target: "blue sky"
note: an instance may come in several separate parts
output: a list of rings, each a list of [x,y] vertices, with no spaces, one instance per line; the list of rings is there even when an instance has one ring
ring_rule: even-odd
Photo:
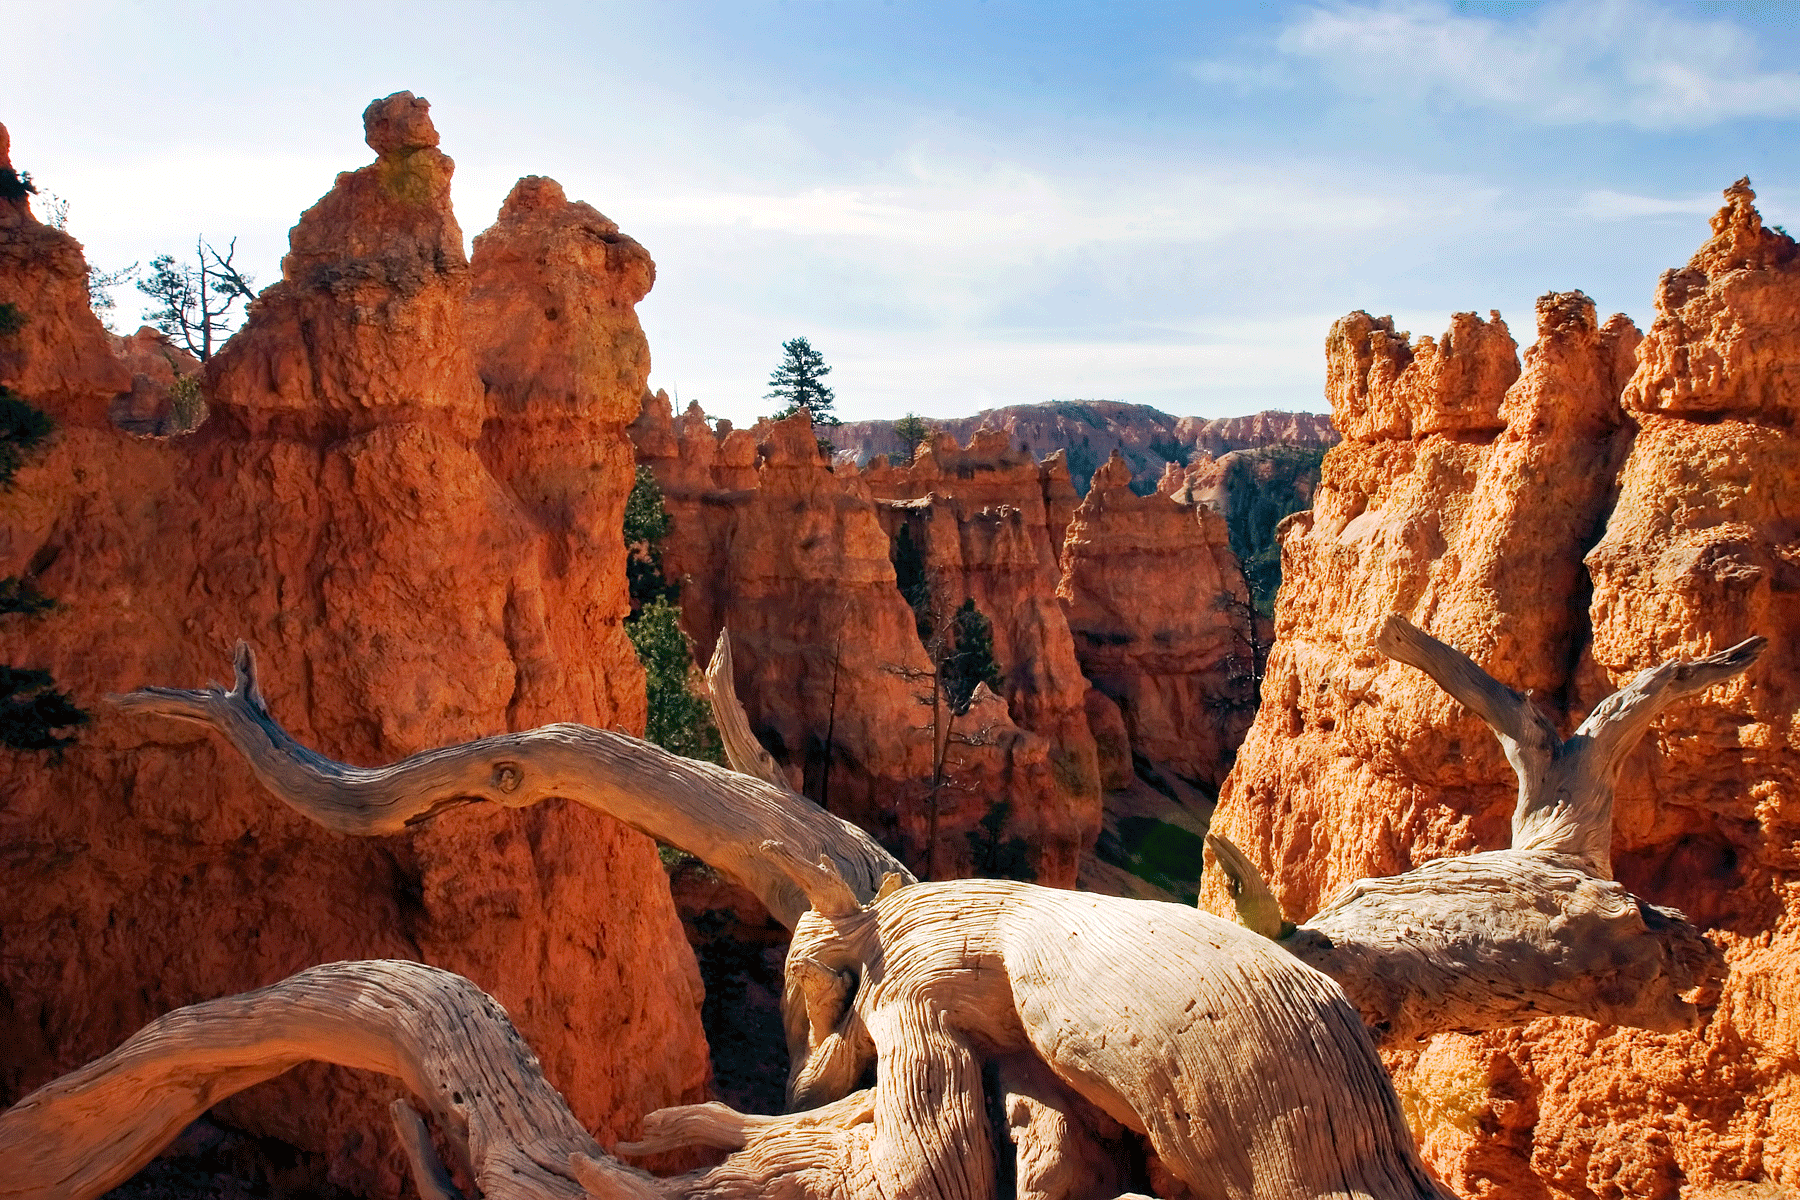
[[[368,99],[406,88],[426,97],[457,169],[454,200],[468,237],[486,226],[516,176],[546,173],[615,219],[657,258],[659,282],[640,310],[654,354],[653,382],[741,423],[770,408],[761,398],[783,338],[806,334],[833,365],[841,416],[954,415],[1001,403],[1108,397],[1212,417],[1271,407],[1322,410],[1322,338],[1333,318],[1360,307],[1435,334],[1454,310],[1498,308],[1525,344],[1537,294],[1576,287],[1647,324],[1656,275],[1690,256],[1724,185],[1748,172],[1771,223],[1800,223],[1800,6],[1604,0],[1575,4],[1313,3],[1309,4],[795,3],[250,5],[53,5],[0,0],[11,53],[0,91],[16,164],[70,204],[69,227],[104,268],[233,234],[262,284],[274,280],[289,225],[343,171],[368,161],[358,117]],[[135,327],[140,298],[120,292],[121,323]]]

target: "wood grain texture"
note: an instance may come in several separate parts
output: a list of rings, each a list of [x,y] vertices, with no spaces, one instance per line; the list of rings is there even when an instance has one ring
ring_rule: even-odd
[[[254,654],[239,643],[232,690],[146,688],[112,699],[121,709],[202,723],[227,737],[274,796],[309,818],[341,833],[363,836],[394,832],[456,805],[481,801],[523,808],[557,796],[574,800],[698,857],[751,891],[781,921],[791,927],[809,904],[787,873],[761,853],[761,842],[773,838],[809,860],[825,855],[860,899],[872,899],[887,873],[910,881],[912,874],[865,832],[785,788],[723,768],[681,757],[627,734],[572,724],[557,724],[422,752],[386,766],[365,769],[333,761],[294,741],[269,712],[257,684]]]
[[[1405,1043],[1448,1031],[1473,1033],[1523,1024],[1543,1016],[1569,1016],[1666,1032],[1697,1027],[1724,974],[1723,953],[1678,912],[1642,901],[1611,879],[1612,791],[1621,762],[1658,712],[1677,700],[1747,669],[1767,643],[1758,637],[1697,661],[1670,661],[1643,672],[1597,706],[1572,736],[1563,740],[1530,698],[1504,686],[1459,651],[1390,614],[1379,629],[1376,648],[1425,672],[1493,729],[1520,781],[1511,848],[1437,860],[1395,877],[1357,880],[1296,929],[1283,921],[1271,891],[1247,856],[1219,834],[1207,836],[1244,925],[1270,937],[1341,984],[1381,1044]]]
[[[993,1184],[966,1169],[987,1155],[985,1130],[969,1128],[983,1095],[965,1046],[983,1056],[1032,1055],[1065,1087],[1121,1125],[1145,1135],[1164,1165],[1201,1200],[1340,1196],[1443,1197],[1420,1163],[1391,1085],[1356,1010],[1331,980],[1250,931],[1189,907],[1052,890],[1008,881],[965,880],[906,887],[855,914],[833,919],[811,913],[797,927],[789,962],[855,976],[854,996],[841,1013],[818,1013],[814,1020],[841,1045],[860,1046],[877,1067],[876,1162],[879,1178],[924,1196],[987,1196]],[[945,1145],[965,1147],[960,1161],[945,1160]]]

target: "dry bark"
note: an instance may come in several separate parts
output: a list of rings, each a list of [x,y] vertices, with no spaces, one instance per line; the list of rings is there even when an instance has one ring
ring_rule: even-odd
[[[232,691],[143,689],[120,703],[219,728],[284,802],[343,832],[378,833],[470,799],[517,805],[567,795],[691,851],[745,883],[794,926],[784,1001],[796,1054],[790,1097],[815,1111],[764,1119],[705,1105],[652,1116],[639,1151],[700,1144],[734,1151],[718,1169],[659,1181],[607,1158],[572,1122],[495,1006],[465,981],[417,1004],[330,1005],[328,1059],[400,1073],[446,1126],[486,1195],[576,1196],[571,1178],[594,1196],[990,1200],[996,1189],[981,1064],[999,1058],[1022,1192],[1043,1200],[1101,1200],[1122,1186],[1109,1122],[1146,1137],[1169,1184],[1203,1198],[1443,1197],[1419,1158],[1364,1022],[1389,1039],[1434,1029],[1480,1027],[1554,1011],[1665,1025],[1692,1019],[1678,993],[1714,960],[1680,916],[1642,904],[1605,877],[1596,832],[1619,759],[1659,706],[1746,666],[1761,645],[1644,673],[1564,742],[1520,699],[1451,649],[1392,618],[1382,648],[1421,667],[1493,722],[1521,774],[1520,848],[1438,862],[1392,880],[1362,881],[1305,926],[1291,931],[1249,861],[1218,842],[1251,931],[1193,909],[982,880],[916,885],[867,838],[781,786],[677,758],[627,736],[567,724],[440,749],[376,770],[338,765],[293,742],[266,711],[245,648]],[[318,1048],[312,1027],[283,1042],[281,1021],[258,1006],[325,972],[442,976],[416,964],[347,964],[212,1006],[228,1017],[247,1014],[253,1038],[207,1022],[208,1004],[166,1017],[107,1058],[41,1091],[0,1120],[0,1134],[46,1120],[83,1144],[130,1145],[129,1159],[226,1092],[278,1072]],[[409,1114],[395,1113],[424,1193],[454,1194]],[[116,1134],[105,1128],[132,1090],[178,1096]],[[511,1194],[522,1173],[488,1185],[480,1172],[522,1155],[548,1181]],[[714,662],[715,701],[729,710],[729,658]],[[165,1027],[192,1033],[175,1054],[158,1056]],[[757,766],[746,721],[732,758]],[[515,1093],[491,1118],[472,1102]],[[872,1065],[877,1087],[853,1090]]]
[[[673,754],[627,734],[573,724],[556,724],[423,752],[384,767],[358,768],[327,759],[295,741],[270,714],[257,685],[255,659],[247,644],[238,644],[232,690],[145,688],[113,699],[121,708],[205,724],[230,739],[268,789],[295,810],[332,830],[361,837],[394,832],[456,805],[482,801],[520,808],[562,796],[596,809],[654,838],[692,853],[751,891],[775,917],[791,928],[808,906],[801,892],[758,850],[762,841],[774,837],[806,857],[827,856],[860,899],[873,898],[887,873],[911,880],[911,873],[862,830],[781,786]]]
[[[431,1110],[465,1173],[486,1200],[730,1200],[875,1200],[868,1178],[870,1094],[862,1092],[826,1109],[791,1117],[748,1117],[717,1104],[657,1113],[646,1121],[646,1141],[620,1150],[641,1153],[684,1143],[735,1149],[720,1166],[662,1180],[610,1158],[571,1114],[498,1003],[463,977],[413,962],[382,960],[317,966],[264,989],[181,1008],[156,1020],[110,1054],[39,1089],[0,1116],[0,1197],[36,1200],[89,1200],[128,1178],[196,1117],[226,1097],[311,1059],[379,1072],[401,1080]],[[423,1197],[442,1200],[461,1195],[436,1154],[419,1113],[401,1099],[391,1109]]]
[[[1080,1098],[1063,1112],[1095,1110],[1147,1139],[1162,1164],[1197,1197],[1443,1196],[1417,1158],[1395,1094],[1359,1016],[1332,982],[1265,939],[1196,909],[986,880],[927,883],[897,890],[868,907],[847,907],[796,871],[796,883],[817,894],[790,947],[789,972],[842,981],[809,1010],[816,1058],[831,1059],[830,1070],[803,1063],[801,1102],[830,1101],[875,1063],[874,1166],[883,1194],[988,1200],[994,1187],[978,1064],[984,1057],[1030,1056],[1055,1080],[1049,1097]],[[1030,1191],[1077,1198],[1103,1194],[1080,1145],[1052,1145],[1057,1116],[1027,1112],[1019,1150],[1020,1177]]]
[[[1231,888],[1243,924],[1273,939],[1341,984],[1383,1044],[1419,1039],[1441,1031],[1478,1032],[1526,1023],[1541,1016],[1572,1016],[1665,1032],[1696,1027],[1723,973],[1722,955],[1681,913],[1639,900],[1610,878],[1611,794],[1621,762],[1658,712],[1671,703],[1747,669],[1767,643],[1758,637],[1698,661],[1674,660],[1646,670],[1600,705],[1565,741],[1530,699],[1498,682],[1465,655],[1391,614],[1378,633],[1377,649],[1424,671],[1492,727],[1520,781],[1511,849],[1436,860],[1396,877],[1358,880],[1297,929],[1283,922],[1276,900],[1250,860],[1220,835],[1207,838]]]

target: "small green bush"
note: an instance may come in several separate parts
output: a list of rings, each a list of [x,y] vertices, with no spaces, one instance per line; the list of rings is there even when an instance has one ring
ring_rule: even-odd
[[[648,714],[645,738],[675,754],[723,765],[722,741],[712,719],[710,705],[696,687],[698,671],[693,662],[690,644],[679,625],[679,607],[660,596],[647,603],[626,624],[626,631],[645,670]]]
[[[40,446],[54,430],[56,424],[49,415],[25,402],[9,390],[0,386],[0,488],[10,489],[14,475],[29,454]]]

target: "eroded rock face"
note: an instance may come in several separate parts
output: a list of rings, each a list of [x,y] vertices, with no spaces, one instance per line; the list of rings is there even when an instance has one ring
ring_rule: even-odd
[[[988,430],[998,430],[1035,462],[1062,451],[1077,490],[1084,490],[1092,473],[1116,451],[1131,465],[1135,491],[1149,493],[1168,462],[1186,466],[1196,454],[1219,455],[1230,451],[1282,444],[1325,447],[1339,440],[1328,418],[1322,414],[1266,412],[1231,418],[1174,417],[1149,406],[1107,401],[1057,401],[984,410],[970,417],[930,420],[933,431],[964,445]],[[899,463],[906,457],[893,421],[848,422],[834,429],[832,437],[840,456],[864,465],[879,454]]]
[[[113,398],[132,387],[130,373],[113,357],[105,331],[89,307],[85,259],[80,244],[66,233],[38,222],[26,199],[0,199],[0,305],[7,318],[0,326],[0,384],[55,415],[64,426],[104,427]],[[11,171],[10,136],[0,124],[0,170]]]
[[[40,620],[5,625],[4,661],[48,668],[96,719],[60,766],[12,755],[0,763],[0,844],[10,848],[0,913],[4,927],[2,1101],[104,1052],[167,1008],[262,985],[314,963],[361,957],[419,958],[465,974],[501,999],[578,1116],[610,1141],[652,1106],[700,1098],[706,1073],[696,973],[651,842],[583,808],[552,806],[516,812],[458,808],[404,836],[356,840],[326,833],[272,802],[231,750],[203,731],[112,711],[102,696],[147,684],[194,685],[225,670],[238,637],[257,647],[270,706],[302,741],[350,763],[383,763],[425,748],[555,719],[642,728],[642,675],[617,623],[624,606],[618,505],[631,480],[618,394],[641,392],[647,366],[629,307],[649,282],[641,250],[578,252],[597,214],[578,204],[507,213],[469,271],[448,200],[449,168],[421,102],[404,93],[370,106],[366,125],[378,162],[349,174],[296,225],[282,280],[257,299],[245,329],[207,366],[215,417],[191,438],[146,442],[81,415],[88,391],[20,389],[65,422],[64,434],[0,499],[0,574],[25,573],[62,606]],[[308,1068],[229,1101],[219,1119],[316,1152],[333,1182],[365,1195],[399,1195],[401,1168],[382,1108],[390,1089],[374,1078]],[[582,289],[593,309],[517,344],[495,327],[505,299],[470,300],[471,282],[530,297]],[[590,439],[536,474],[516,450],[561,429]],[[90,313],[75,345],[106,343]],[[505,250],[535,243],[544,261],[519,262]]]
[[[947,613],[969,598],[993,624],[993,656],[1001,674],[1001,693],[1015,722],[1049,740],[1056,793],[1039,801],[1049,809],[1037,832],[1052,839],[1036,846],[1047,870],[1039,881],[1071,883],[1080,852],[1090,845],[1099,828],[1100,786],[1097,750],[1086,712],[1087,679],[1083,675],[1058,589],[1059,559],[1074,502],[1074,491],[1061,455],[1038,462],[1000,430],[983,430],[962,447],[949,434],[939,433],[905,467],[892,467],[877,458],[863,476],[870,491],[884,501],[881,521],[897,545],[903,530],[918,555],[935,604]]]
[[[1784,498],[1800,484],[1794,429],[1800,263],[1793,241],[1761,226],[1747,184],[1736,185],[1695,260],[1659,283],[1656,322],[1643,340],[1620,318],[1598,325],[1585,299],[1566,293],[1539,301],[1539,340],[1497,404],[1492,391],[1509,370],[1493,322],[1461,325],[1430,386],[1388,326],[1357,313],[1334,328],[1328,370],[1337,421],[1349,439],[1329,454],[1315,512],[1288,525],[1276,645],[1265,699],[1214,820],[1265,864],[1291,917],[1302,918],[1354,876],[1392,874],[1431,856],[1506,845],[1513,781],[1490,734],[1417,672],[1380,660],[1368,649],[1371,624],[1388,609],[1409,616],[1539,702],[1567,734],[1603,696],[1665,658],[1712,653],[1757,632],[1772,644],[1751,672],[1667,711],[1625,766],[1616,795],[1613,861],[1618,879],[1647,900],[1682,908],[1725,947],[1731,971],[1709,1023],[1696,1034],[1657,1035],[1560,1019],[1481,1038],[1441,1034],[1424,1051],[1390,1060],[1429,1159],[1463,1196],[1661,1197],[1745,1179],[1800,1184],[1799,1025],[1781,997],[1800,993],[1800,865],[1792,851],[1800,832],[1800,604],[1800,535]]]
[[[117,396],[108,409],[111,422],[129,432],[146,436],[168,436],[193,429],[204,419],[205,406],[199,392],[203,364],[152,327],[144,326],[131,335],[107,338],[114,354],[131,376],[130,390]],[[184,403],[178,403],[174,393],[178,382],[190,381],[191,394]]]
[[[1064,601],[1081,670],[1118,708],[1128,729],[1130,749],[1210,790],[1222,783],[1253,713],[1249,598],[1221,516],[1205,505],[1162,491],[1143,497],[1131,491],[1130,467],[1117,454],[1097,472],[1069,527],[1058,594]],[[1167,483],[1173,492],[1180,473],[1172,471]]]
[[[819,456],[810,424],[803,414],[749,430],[711,429],[695,405],[677,422],[661,394],[648,398],[632,433],[641,460],[656,472],[673,524],[662,549],[666,574],[682,581],[683,621],[702,659],[710,655],[720,627],[731,628],[737,690],[755,730],[802,792],[876,833],[920,872],[946,877],[971,874],[992,841],[980,823],[997,804],[1008,806],[1001,845],[1021,837],[1033,850],[1028,864],[1042,881],[1072,880],[1084,827],[1070,826],[1053,768],[1052,743],[1011,716],[1004,700],[983,692],[950,730],[979,736],[981,744],[950,747],[950,785],[938,791],[934,838],[930,787],[933,771],[930,663],[895,579],[890,540],[867,479],[850,469],[834,473]],[[990,523],[984,548],[997,571],[1038,552],[1024,521],[1010,515]],[[1011,545],[1011,560],[991,555],[1001,545]]]

